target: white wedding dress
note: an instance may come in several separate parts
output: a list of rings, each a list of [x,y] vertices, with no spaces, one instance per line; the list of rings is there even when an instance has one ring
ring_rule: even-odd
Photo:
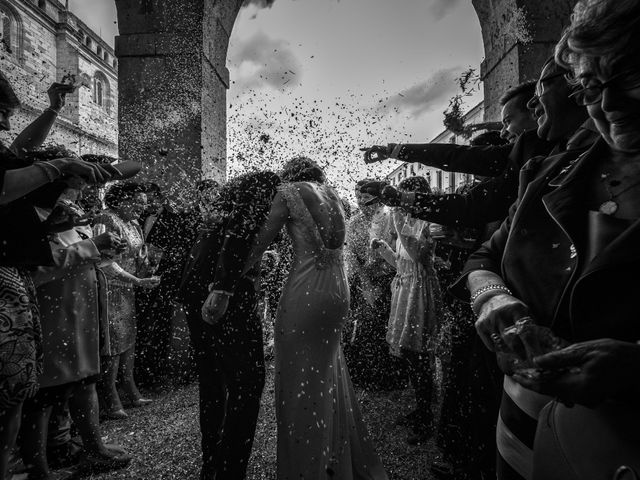
[[[269,218],[263,230],[272,232],[285,223],[293,244],[294,258],[288,280],[282,293],[276,318],[275,335],[277,444],[277,479],[282,480],[318,480],[322,479],[357,480],[384,480],[388,478],[376,453],[360,412],[340,344],[341,332],[349,311],[349,288],[346,278],[342,247],[344,243],[344,215],[340,199],[330,187],[306,182],[283,184],[275,201],[284,206],[286,220]],[[326,243],[332,242],[338,248],[327,248]]]

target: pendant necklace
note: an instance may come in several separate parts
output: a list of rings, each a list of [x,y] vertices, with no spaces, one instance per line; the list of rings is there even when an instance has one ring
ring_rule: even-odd
[[[613,215],[617,211],[619,207],[618,203],[614,199],[627,191],[639,185],[640,185],[640,181],[634,183],[626,188],[615,194],[612,193],[610,187],[614,187],[620,185],[621,181],[617,180],[607,181],[606,180],[611,174],[603,174],[602,177],[604,181],[604,185],[607,192],[609,196],[609,199],[602,203],[599,208],[599,212],[603,214],[609,215]]]

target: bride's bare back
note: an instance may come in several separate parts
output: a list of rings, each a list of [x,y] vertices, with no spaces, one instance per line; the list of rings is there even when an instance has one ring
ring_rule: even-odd
[[[344,215],[342,201],[331,187],[307,182],[296,183],[302,199],[317,227],[326,249],[336,249],[340,248],[344,245],[346,233]]]

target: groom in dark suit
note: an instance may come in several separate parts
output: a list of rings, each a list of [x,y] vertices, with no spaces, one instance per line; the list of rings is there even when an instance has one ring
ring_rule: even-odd
[[[244,480],[254,437],[265,374],[261,320],[257,311],[257,293],[259,282],[259,264],[246,274],[242,272],[251,250],[252,242],[269,213],[272,199],[280,180],[273,172],[259,172],[235,178],[223,187],[215,204],[214,216],[200,232],[186,262],[180,294],[187,311],[187,318],[198,370],[200,390],[200,424],[202,435],[203,463],[200,480]],[[225,300],[226,313],[213,325],[203,321],[201,311],[203,304],[212,290]]]

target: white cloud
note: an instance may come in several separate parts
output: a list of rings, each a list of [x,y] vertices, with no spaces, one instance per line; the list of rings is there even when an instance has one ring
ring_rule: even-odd
[[[453,67],[436,71],[430,78],[423,82],[406,89],[390,97],[385,101],[380,102],[379,110],[389,112],[394,111],[398,113],[405,113],[412,117],[417,118],[423,114],[448,104],[448,100],[457,93],[459,89],[457,80],[463,69],[462,67]]]
[[[433,17],[437,21],[443,18],[448,14],[454,10],[461,2],[461,0],[431,0],[431,5],[429,8],[429,12]]]
[[[299,85],[303,66],[285,40],[271,38],[263,32],[259,32],[243,41],[234,50],[233,57],[229,61],[232,71],[232,81],[235,82],[234,90],[241,92],[254,88],[256,89],[266,85],[278,90],[291,88]]]

